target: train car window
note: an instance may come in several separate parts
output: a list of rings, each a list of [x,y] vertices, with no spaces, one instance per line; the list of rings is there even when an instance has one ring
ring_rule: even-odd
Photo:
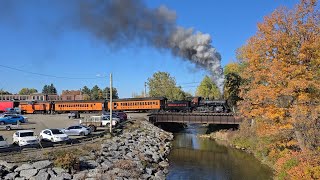
[[[158,105],[158,102],[155,102],[156,105]]]

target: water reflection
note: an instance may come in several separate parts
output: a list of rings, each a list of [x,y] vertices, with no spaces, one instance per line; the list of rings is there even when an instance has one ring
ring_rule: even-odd
[[[259,163],[255,158],[248,154],[219,144],[211,140],[198,138],[197,135],[205,132],[207,128],[195,125],[191,125],[184,132],[175,134],[175,139],[173,142],[173,149],[169,156],[170,164],[170,170],[167,179],[179,179],[183,180],[190,179],[216,179],[220,180],[229,179],[243,179],[247,180],[252,179],[254,180],[259,179],[272,179],[272,173],[269,168]]]

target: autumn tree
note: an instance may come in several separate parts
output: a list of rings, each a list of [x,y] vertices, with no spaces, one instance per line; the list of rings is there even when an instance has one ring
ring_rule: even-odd
[[[150,78],[148,78],[148,82],[147,82],[149,89],[149,96],[152,97],[165,97],[170,100],[184,100],[188,96],[182,89],[182,88],[177,86],[176,83],[175,78],[170,76],[170,74],[166,72],[159,72],[161,71],[154,73],[152,77]]]
[[[214,82],[208,77],[210,76],[205,76],[203,80],[202,80],[200,84],[197,88],[196,93],[197,96],[201,96],[207,99],[213,100],[214,99],[219,99],[221,98],[221,94],[218,88]]]
[[[320,108],[319,104],[320,100],[320,25],[320,17],[318,8],[315,0],[303,0],[292,10],[282,8],[275,10],[271,15],[264,18],[264,22],[258,24],[258,31],[240,50],[240,58],[245,66],[240,76],[245,80],[241,88],[240,96],[243,100],[240,105],[240,110],[243,117],[248,120],[252,120],[254,131],[261,138],[271,137],[278,139],[264,148],[269,148],[268,151],[276,156],[287,151],[292,151],[297,147],[304,152],[313,150],[320,146],[320,125],[319,120]],[[308,170],[303,170],[305,165],[298,166],[291,172],[297,172],[300,167],[302,172],[310,172],[304,179],[312,179],[313,173],[320,170],[319,161],[314,163]],[[292,179],[301,179],[300,175]],[[293,157],[293,151],[290,157]],[[317,177],[320,178],[319,172]]]
[[[313,140],[316,137],[309,137],[308,132],[312,126],[315,127],[318,117],[320,111],[319,106],[319,101],[320,81],[319,77],[320,57],[320,45],[319,12],[315,10],[315,1],[303,1],[293,10],[289,10],[282,8],[275,11],[270,16],[266,17],[264,22],[258,25],[258,31],[241,50],[241,57],[246,65],[241,75],[246,81],[241,90],[241,96],[243,99],[241,113],[247,118],[255,118],[259,117],[258,128],[258,132],[265,133],[276,133],[280,130],[289,129],[294,129],[298,139],[300,135],[304,136],[300,144],[302,149],[304,144],[311,140],[309,147],[315,147],[317,141]]]

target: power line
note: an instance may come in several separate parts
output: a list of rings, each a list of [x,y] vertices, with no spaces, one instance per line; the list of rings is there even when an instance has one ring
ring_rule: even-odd
[[[73,77],[59,76],[46,74],[33,72],[30,71],[26,71],[21,69],[16,68],[3,65],[0,65],[0,67],[1,67],[13,70],[22,72],[41,76],[56,78],[65,79],[95,79],[106,78],[102,76],[103,77],[93,77],[95,78],[84,77],[78,78],[80,77]]]

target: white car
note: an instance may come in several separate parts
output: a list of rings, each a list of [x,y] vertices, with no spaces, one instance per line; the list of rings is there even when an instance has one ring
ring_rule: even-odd
[[[2,135],[0,135],[0,148],[5,148],[9,147],[9,145],[6,140],[5,137],[4,139]]]
[[[85,136],[91,133],[91,132],[90,128],[84,126],[78,125],[74,125],[76,126],[71,126],[65,129],[61,129],[65,134],[70,135],[76,135]]]
[[[30,130],[20,130],[13,134],[13,143],[19,145],[19,146],[34,145],[39,144],[39,140],[37,136],[34,135],[34,131]]]
[[[68,141],[69,139],[68,135],[64,133],[59,129],[46,129],[42,131],[41,130],[40,136],[40,140],[48,140],[52,142],[59,142]]]
[[[105,126],[109,126],[110,122],[110,115],[102,115],[101,117],[102,121],[102,125]],[[112,126],[113,126],[117,125],[120,121],[120,118],[114,117],[112,117]]]

